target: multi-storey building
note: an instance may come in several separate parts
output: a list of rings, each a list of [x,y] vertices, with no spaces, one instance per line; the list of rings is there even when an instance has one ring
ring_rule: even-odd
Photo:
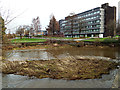
[[[120,24],[120,0],[118,3],[118,18]]]
[[[110,22],[115,22],[116,20],[116,7],[112,7],[107,3],[104,4],[100,6],[102,7],[98,7],[84,12],[70,16],[64,17],[66,18],[59,21],[60,26],[60,30],[65,36],[69,37],[73,36],[71,37],[80,37],[78,36],[85,37],[102,37],[111,36],[115,35],[115,27],[114,30],[107,30],[109,29],[108,25],[109,27]],[[114,27],[117,25],[113,25]]]

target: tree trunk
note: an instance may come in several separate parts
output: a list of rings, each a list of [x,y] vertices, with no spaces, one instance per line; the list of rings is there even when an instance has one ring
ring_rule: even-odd
[[[80,39],[80,35],[79,33],[79,37]]]
[[[20,39],[22,39],[22,35],[20,33]]]

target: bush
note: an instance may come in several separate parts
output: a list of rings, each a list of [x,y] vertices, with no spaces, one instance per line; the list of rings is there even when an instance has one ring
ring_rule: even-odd
[[[38,36],[34,36],[37,37],[42,37],[44,35],[36,35]]]
[[[118,41],[112,38],[108,38],[110,39],[106,39],[102,42],[109,43],[113,43]]]
[[[120,38],[119,36],[118,41],[120,44]]]

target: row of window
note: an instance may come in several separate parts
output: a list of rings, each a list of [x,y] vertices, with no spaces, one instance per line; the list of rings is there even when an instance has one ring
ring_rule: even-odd
[[[84,15],[79,16],[78,18],[81,18],[93,15],[100,13],[100,11],[94,11],[96,12],[88,13]]]
[[[87,18],[82,21],[89,20],[98,18],[101,17],[97,15],[97,16]]]
[[[94,29],[92,30],[85,30],[81,31],[82,33],[93,32],[97,32],[101,29]]]
[[[86,29],[91,28],[96,28],[94,27],[100,28],[101,25],[100,24],[96,25],[91,25],[82,27],[81,25],[82,28],[88,28]],[[72,27],[75,28],[80,28],[78,26],[80,25],[76,24]],[[65,26],[65,30],[67,28],[71,28],[71,26]],[[63,28],[62,26],[61,28]]]
[[[85,24],[99,23],[100,22],[100,19],[97,20],[94,20],[94,21],[83,22]],[[90,20],[90,19],[95,19],[95,18],[98,18],[99,16],[94,16],[95,17],[87,18],[81,21]],[[73,24],[78,24],[78,23],[81,23],[77,21],[77,20],[73,22]],[[67,22],[67,25],[71,25],[71,22]],[[66,24],[62,24],[62,26],[65,26]],[[82,23],[82,22],[81,22]]]
[[[99,19],[97,20],[87,22],[83,22],[83,26],[86,25],[98,23],[101,21]],[[71,22],[70,22],[66,24],[62,24],[61,26],[71,26]],[[74,25],[75,26],[79,26],[78,22],[73,23]]]
[[[90,33],[95,32],[99,32],[99,29],[95,29],[93,30],[82,30],[81,33]],[[79,31],[75,31],[77,32],[72,32],[75,34],[79,34]]]
[[[85,26],[85,28],[91,28],[100,27],[102,25],[93,25],[89,26]]]
[[[99,21],[101,20],[96,20],[94,21],[90,21],[85,24],[93,24],[101,22]]]
[[[90,18],[80,19],[82,20],[78,19],[72,21],[75,23],[79,21],[77,20],[81,21],[79,22],[91,20],[98,18],[100,18],[100,15],[96,15],[98,16],[88,17]],[[66,23],[72,22],[71,21],[71,20],[67,20]]]
[[[94,29],[92,30],[82,30],[81,33],[88,33],[99,32],[101,30],[99,29]],[[74,34],[79,34],[79,31],[73,31]],[[71,33],[69,32],[65,32],[65,34]]]

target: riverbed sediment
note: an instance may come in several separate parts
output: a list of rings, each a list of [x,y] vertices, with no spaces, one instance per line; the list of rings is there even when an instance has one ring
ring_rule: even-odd
[[[25,61],[3,61],[2,68],[2,73],[7,74],[14,74],[26,76],[32,77],[33,76],[41,79],[44,78],[61,79],[70,80],[85,79],[89,79],[102,78],[100,77],[104,74],[108,74],[110,70],[117,68],[118,63],[113,62],[109,61],[93,59],[84,59],[77,57],[71,57],[73,56],[62,59],[45,60],[41,60]]]

